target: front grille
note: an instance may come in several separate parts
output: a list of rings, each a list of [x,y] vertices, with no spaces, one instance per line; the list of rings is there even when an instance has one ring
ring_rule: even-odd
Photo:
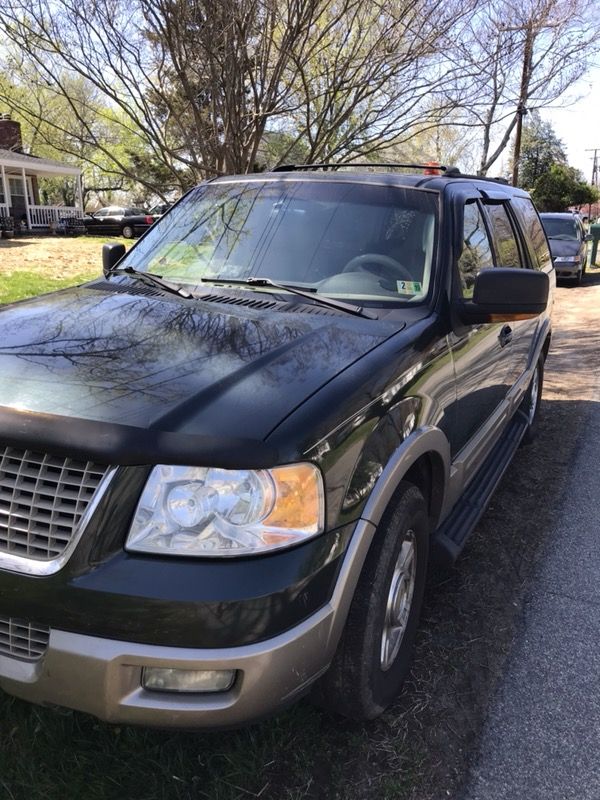
[[[49,628],[41,625],[30,623],[14,618],[8,618],[0,616],[0,655],[6,655],[28,661],[35,661],[40,659],[47,649],[49,637]]]
[[[61,556],[71,542],[81,519],[109,468],[91,463],[6,446],[0,453],[0,552],[38,561],[51,561]]]

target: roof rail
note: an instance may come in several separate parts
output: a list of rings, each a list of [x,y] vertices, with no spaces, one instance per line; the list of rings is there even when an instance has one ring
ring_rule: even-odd
[[[507,179],[502,177],[492,177],[462,173],[457,170],[450,173],[446,173],[446,177],[458,177],[489,182],[499,183],[505,185],[511,185]]]
[[[351,162],[349,163],[329,163],[295,164],[279,165],[272,169],[271,172],[298,171],[321,169],[325,171],[331,170],[333,171],[344,168],[365,168],[374,167],[387,169],[398,168],[405,168],[423,170],[434,170],[455,176],[458,172],[457,167],[449,167],[432,162],[423,164],[409,163],[383,163],[367,162],[357,163]]]
[[[273,168],[270,172],[286,172],[316,170],[320,169],[324,171],[330,170],[334,171],[344,168],[376,168],[391,169],[398,168],[423,170],[427,176],[433,176],[443,174],[444,177],[453,178],[466,178],[472,180],[478,180],[506,185],[511,185],[507,179],[500,177],[490,177],[463,173],[455,166],[447,166],[432,162],[422,164],[410,163],[387,163],[365,162],[361,163],[352,162],[348,163],[325,163],[280,165]]]

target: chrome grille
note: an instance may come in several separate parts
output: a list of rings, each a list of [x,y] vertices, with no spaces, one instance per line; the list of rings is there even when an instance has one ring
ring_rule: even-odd
[[[47,649],[49,637],[49,627],[26,622],[15,618],[8,618],[0,616],[0,655],[6,655],[28,661],[35,661],[41,658]]]
[[[50,561],[61,556],[71,542],[78,525],[102,479],[109,468],[91,463],[13,448],[7,446],[0,454],[0,552],[37,561]]]

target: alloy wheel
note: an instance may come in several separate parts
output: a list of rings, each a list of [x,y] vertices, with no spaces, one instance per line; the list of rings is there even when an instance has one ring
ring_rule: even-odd
[[[386,671],[391,667],[398,654],[406,629],[411,608],[415,585],[416,573],[416,543],[414,531],[408,530],[405,535],[394,569],[387,598],[385,616],[381,639],[380,662],[381,670]]]

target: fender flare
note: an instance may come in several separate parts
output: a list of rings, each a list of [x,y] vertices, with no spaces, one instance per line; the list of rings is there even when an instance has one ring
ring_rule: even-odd
[[[534,347],[530,350],[530,356],[528,366],[529,371],[533,372],[533,370],[545,348],[546,343],[552,336],[552,327],[550,319],[546,318],[538,330]]]
[[[439,505],[441,510],[444,506],[444,502],[450,474],[451,458],[450,445],[444,433],[438,428],[431,426],[427,426],[415,430],[407,437],[391,456],[369,495],[369,498],[361,514],[361,518],[377,526],[390,502],[399,484],[409,470],[422,456],[433,454],[439,458],[443,472],[443,490]]]

